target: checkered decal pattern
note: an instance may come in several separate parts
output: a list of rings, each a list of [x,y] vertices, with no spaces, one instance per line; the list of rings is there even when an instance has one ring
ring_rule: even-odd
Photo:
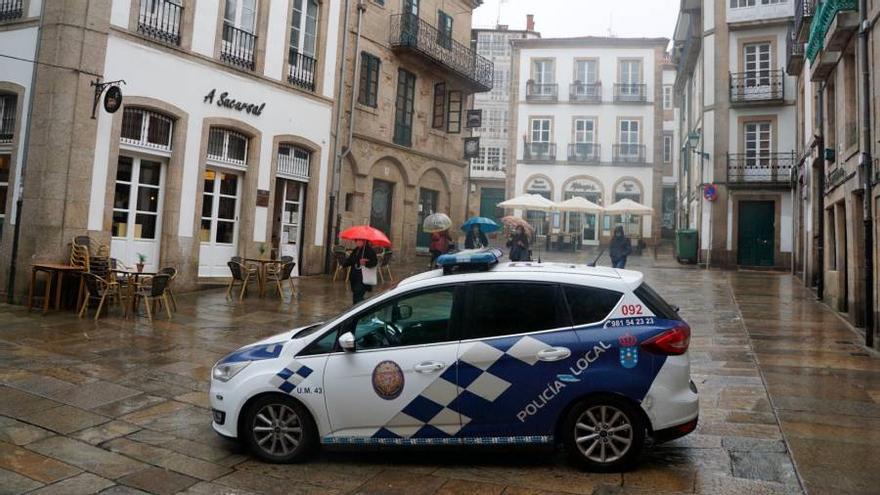
[[[320,441],[324,444],[337,445],[516,445],[547,444],[553,441],[553,436],[521,436],[499,437],[469,437],[457,438],[453,437],[443,438],[396,438],[374,437],[339,437],[327,436]]]
[[[400,439],[417,438],[428,440],[454,436],[472,420],[466,413],[468,408],[481,407],[493,402],[513,385],[489,371],[495,363],[502,359],[516,359],[530,366],[537,362],[536,353],[551,346],[529,336],[520,339],[505,351],[483,342],[474,343],[462,353],[455,366],[451,366],[427,387],[375,434],[374,438]],[[456,383],[456,374],[458,379],[458,387]]]
[[[271,380],[272,385],[289,394],[293,392],[299,384],[307,378],[314,370],[294,360],[283,369],[276,374]]]

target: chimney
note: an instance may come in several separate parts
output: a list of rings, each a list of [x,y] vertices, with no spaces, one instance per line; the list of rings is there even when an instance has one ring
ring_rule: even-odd
[[[533,32],[535,28],[534,20],[534,16],[533,14],[529,14],[525,17],[527,17],[526,26],[526,30],[530,32]]]

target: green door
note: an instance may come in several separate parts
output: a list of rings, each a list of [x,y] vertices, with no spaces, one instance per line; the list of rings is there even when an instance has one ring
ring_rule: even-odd
[[[417,228],[417,238],[416,243],[417,249],[427,250],[431,242],[431,235],[422,230],[422,226],[425,218],[430,215],[436,212],[439,195],[439,191],[424,188],[420,188],[419,199],[418,221]]]
[[[774,201],[740,201],[739,205],[738,220],[738,264],[746,266],[774,266],[775,210]]]
[[[497,204],[503,202],[505,199],[505,192],[503,188],[481,188],[480,209],[480,216],[492,219],[499,223],[503,213],[503,209],[497,207]]]

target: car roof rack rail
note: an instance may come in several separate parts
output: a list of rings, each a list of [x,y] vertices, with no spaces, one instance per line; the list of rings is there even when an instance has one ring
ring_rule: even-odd
[[[442,255],[437,258],[437,263],[443,270],[444,276],[455,273],[487,271],[493,266],[498,263],[503,254],[501,250],[494,248],[477,249],[465,250],[454,253],[446,254]]]

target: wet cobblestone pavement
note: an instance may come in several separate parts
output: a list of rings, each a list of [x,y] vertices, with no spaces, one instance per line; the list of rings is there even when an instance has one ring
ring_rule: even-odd
[[[180,307],[172,320],[121,319],[116,308],[98,322],[77,319],[72,313],[28,314],[20,307],[0,306],[0,493],[279,493],[406,493],[541,494],[704,493],[708,494],[877,493],[880,477],[873,460],[880,448],[880,358],[858,346],[858,336],[789,275],[764,272],[708,272],[646,257],[631,261],[668,300],[680,306],[693,331],[691,346],[692,372],[701,394],[700,424],[694,435],[647,450],[637,470],[621,474],[592,474],[575,470],[559,455],[541,451],[419,451],[325,452],[305,465],[271,465],[258,462],[233,444],[219,438],[211,428],[206,392],[211,364],[232,349],[293,326],[325,318],[347,306],[350,298],[342,283],[318,277],[297,280],[297,297],[291,304],[252,295],[242,303],[226,301],[222,289],[178,296]]]

